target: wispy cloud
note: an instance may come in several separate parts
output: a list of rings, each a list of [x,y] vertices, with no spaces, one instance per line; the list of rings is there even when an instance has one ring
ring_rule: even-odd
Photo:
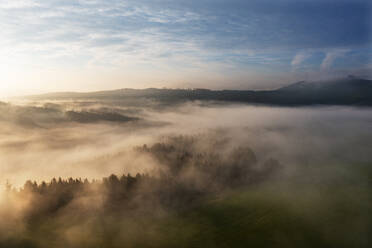
[[[202,73],[229,74],[233,79],[234,75],[250,71],[261,72],[274,74],[278,71],[289,72],[294,68],[310,63],[322,68],[330,68],[334,61],[343,57],[339,49],[347,49],[356,51],[370,42],[367,33],[368,26],[364,21],[369,14],[365,1],[334,3],[327,1],[298,2],[289,0],[286,5],[275,1],[266,2],[237,0],[229,1],[200,1],[192,0],[186,1],[104,0],[0,0],[0,55],[3,61],[7,58],[12,58],[15,68],[36,67],[45,68],[58,68],[62,71],[64,67],[94,68],[119,68],[123,71],[131,71],[135,70],[144,72],[175,73],[192,68]],[[313,60],[311,51],[324,51],[328,54],[323,61]],[[357,54],[353,61],[358,61]],[[344,35],[350,32],[354,35]]]
[[[348,51],[347,49],[340,49],[338,50],[334,50],[326,53],[325,57],[322,62],[321,65],[321,67],[323,70],[330,69],[335,60],[343,57]]]
[[[296,54],[293,58],[291,62],[291,65],[294,66],[298,66],[302,63],[308,58],[312,55],[308,52],[300,52]]]
[[[40,6],[40,5],[37,1],[29,0],[16,0],[10,1],[4,0],[0,0],[0,9],[14,9],[27,8]]]

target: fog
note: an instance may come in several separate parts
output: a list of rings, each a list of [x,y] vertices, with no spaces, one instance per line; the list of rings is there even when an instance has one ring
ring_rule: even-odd
[[[184,218],[183,213],[207,204],[208,210],[224,206],[229,209],[220,214],[234,212],[236,201],[258,214],[257,219],[248,220],[255,226],[267,214],[264,209],[277,209],[283,218],[293,218],[294,223],[300,222],[298,230],[305,230],[300,239],[310,247],[311,234],[317,236],[315,244],[352,244],[357,241],[356,247],[367,247],[370,241],[367,234],[371,230],[369,209],[371,204],[369,187],[372,139],[372,110],[368,108],[338,107],[312,107],[292,108],[198,102],[191,102],[172,106],[150,105],[134,107],[125,103],[92,101],[49,101],[39,102],[19,101],[0,104],[0,181],[2,188],[0,195],[0,244],[9,247],[95,247],[106,244],[102,247],[147,247],[155,241],[154,247],[177,246],[169,237],[191,239],[196,237],[190,234],[211,224],[199,223],[205,217],[202,210]],[[270,220],[281,226],[288,226],[280,219],[274,214]],[[284,230],[274,241],[282,244],[287,237]],[[170,237],[162,228],[168,225],[174,225]],[[44,237],[46,231],[50,237]]]
[[[203,105],[199,103],[189,103],[171,108],[161,109],[113,107],[109,104],[100,104],[96,102],[61,102],[47,103],[35,102],[31,103],[16,103],[2,104],[0,122],[0,161],[1,165],[0,180],[3,184],[7,181],[16,186],[21,186],[27,180],[49,180],[54,177],[68,177],[97,178],[114,173],[151,171],[155,163],[145,156],[133,156],[133,148],[145,144],[150,145],[168,136],[183,135],[206,135],[224,138],[231,148],[244,144],[252,148],[260,158],[275,158],[293,170],[300,165],[312,165],[365,163],[371,161],[372,134],[370,130],[372,123],[372,110],[367,108],[337,107],[281,108],[260,106],[238,105],[221,106],[217,105]]]

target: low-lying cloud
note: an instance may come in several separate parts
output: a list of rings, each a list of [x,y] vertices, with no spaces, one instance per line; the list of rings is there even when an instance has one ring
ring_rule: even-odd
[[[372,138],[369,129],[372,121],[369,109],[341,107],[303,108],[277,108],[240,105],[221,106],[211,105],[204,106],[197,104],[188,103],[165,109],[149,108],[114,107],[110,104],[104,103],[54,102],[56,103],[33,103],[29,105],[2,104],[0,122],[1,128],[0,139],[2,172],[0,179],[2,183],[7,180],[16,185],[21,185],[28,179],[38,180],[61,176],[66,177],[70,176],[96,178],[112,173],[135,170],[146,164],[140,157],[131,155],[134,146],[150,145],[170,135],[198,135],[208,133],[212,136],[223,137],[230,147],[245,145],[251,147],[260,158],[277,158],[282,163],[295,168],[295,165],[307,164],[348,163],[368,162],[371,158],[367,148],[371,146]]]
[[[311,227],[313,222],[332,217],[331,226],[339,226],[340,217],[329,211],[350,213],[353,209],[359,211],[360,217],[351,218],[341,217],[358,235],[360,244],[368,242],[367,233],[370,225],[366,222],[368,205],[369,165],[372,158],[369,149],[372,145],[372,135],[369,131],[372,124],[372,117],[370,108],[332,107],[294,108],[261,107],[245,105],[221,105],[196,102],[164,107],[157,105],[136,107],[116,102],[85,101],[1,103],[0,130],[0,199],[1,205],[0,244],[9,247],[49,247],[52,243],[57,247],[67,247],[96,246],[101,243],[108,247],[137,247],[142,242],[168,242],[160,228],[173,214],[194,209],[210,198],[224,199],[223,193],[248,188],[248,192],[259,195],[264,202],[271,202],[270,209],[278,204],[283,214],[290,213],[292,217],[300,213],[301,217]],[[331,229],[321,223],[316,232],[335,242]],[[348,237],[349,230],[336,231],[336,237]],[[337,185],[337,190],[325,199],[323,194],[328,195],[328,187]],[[193,230],[200,228],[192,221]],[[146,241],[137,236],[146,234]],[[44,237],[46,228],[50,238]],[[244,207],[249,207],[255,200]]]

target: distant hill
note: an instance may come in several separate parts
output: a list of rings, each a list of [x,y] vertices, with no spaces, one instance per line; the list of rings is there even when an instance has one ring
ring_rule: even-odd
[[[219,90],[197,89],[159,89],[155,88],[141,89],[125,89],[84,93],[66,92],[52,93],[40,95],[26,96],[25,99],[36,100],[101,100],[139,102],[146,100],[154,100],[164,104],[198,100],[213,101],[238,102],[246,103],[289,106],[312,105],[347,105],[372,106],[372,80],[363,79],[352,77],[342,79],[327,81],[312,82],[302,81],[274,90],[261,91],[245,90]]]
[[[283,101],[291,101],[298,104],[323,104],[362,105],[372,105],[372,80],[367,80],[350,77],[345,79],[319,82],[308,82],[304,81],[295,83],[277,90],[273,92],[279,96],[284,97]]]

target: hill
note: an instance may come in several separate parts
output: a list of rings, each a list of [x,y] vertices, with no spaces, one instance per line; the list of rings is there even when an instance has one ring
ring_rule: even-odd
[[[247,90],[220,90],[198,89],[159,89],[155,88],[141,89],[122,89],[116,90],[81,93],[71,92],[62,92],[39,95],[26,96],[25,99],[36,100],[75,100],[79,99],[92,100],[136,101],[153,100],[163,103],[173,103],[198,100],[203,101],[215,101],[236,102],[273,105],[291,106],[304,105],[349,105],[372,106],[372,80],[363,79],[352,77],[347,78],[327,81],[310,82],[302,81],[274,90],[259,91]]]

